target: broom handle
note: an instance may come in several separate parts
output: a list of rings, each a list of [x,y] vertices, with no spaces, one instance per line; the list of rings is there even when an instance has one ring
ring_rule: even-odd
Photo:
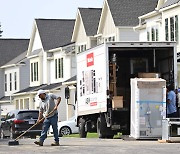
[[[16,138],[15,141],[17,140],[25,134],[30,130],[41,122],[47,117],[55,111],[54,109],[49,113],[48,114],[48,115],[44,117],[38,122],[37,122],[27,130]]]

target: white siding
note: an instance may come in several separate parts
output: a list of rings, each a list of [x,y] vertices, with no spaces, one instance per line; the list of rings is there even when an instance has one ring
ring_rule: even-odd
[[[119,36],[120,40],[118,41],[138,41],[139,40],[139,36],[138,32],[136,32],[132,29],[134,28],[120,28],[119,32]]]
[[[101,28],[101,30],[100,30],[102,33],[102,37],[105,38],[112,36],[116,36],[117,37],[116,31],[116,27],[115,27],[113,19],[109,9],[105,9],[104,16],[103,14],[104,18],[102,21],[103,21]]]
[[[147,41],[147,30],[146,29],[142,29],[139,34],[139,40],[142,41]]]
[[[70,60],[71,64],[71,68],[70,66],[71,73],[71,77],[75,76],[77,73],[76,60],[76,55],[72,55],[71,58],[71,62]]]
[[[29,87],[30,81],[30,66],[29,59],[28,59],[24,62],[27,63],[23,66],[20,66],[19,70],[20,68],[19,73],[20,71],[20,77],[19,75],[20,79],[19,78],[20,82],[20,84],[19,82],[20,86],[20,90],[24,89],[28,87]]]
[[[60,103],[58,107],[58,120],[61,121],[67,120],[66,115],[67,115],[67,111],[66,110],[67,106],[66,101],[64,95],[65,95],[64,92],[65,91],[64,88],[60,88],[62,89],[58,92],[54,93],[56,96],[60,96],[62,98]]]
[[[49,75],[47,61],[47,52],[43,52],[42,63],[42,82],[43,84],[47,84],[48,82],[48,77]]]
[[[86,44],[88,49],[90,46],[88,43],[88,41],[84,27],[83,22],[82,24],[82,20],[78,20],[81,21],[77,24],[80,25],[76,27],[78,27],[77,32],[76,42],[75,40],[76,44],[77,45]]]
[[[32,53],[34,50],[41,49],[42,48],[42,44],[41,41],[38,30],[36,30],[36,31],[33,42],[32,47]]]

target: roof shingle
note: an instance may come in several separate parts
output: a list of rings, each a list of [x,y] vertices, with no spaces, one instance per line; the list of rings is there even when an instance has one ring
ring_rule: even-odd
[[[99,22],[102,9],[100,8],[79,8],[79,9],[83,22],[87,36],[92,36],[97,34],[97,31]]]
[[[158,0],[107,0],[110,10],[112,14],[112,16],[114,20],[115,26],[136,26],[138,23],[138,17],[150,12],[154,10],[155,10],[156,6],[157,6]]]
[[[180,0],[167,0],[161,7],[161,9],[172,5],[178,3]]]
[[[43,47],[44,47],[44,50],[48,50],[60,47],[62,47],[70,43],[71,43],[71,39],[74,26],[74,24],[75,20],[69,19],[35,19],[39,32]]]
[[[28,49],[29,41],[29,39],[0,39],[0,66],[2,66],[10,61],[24,52]]]

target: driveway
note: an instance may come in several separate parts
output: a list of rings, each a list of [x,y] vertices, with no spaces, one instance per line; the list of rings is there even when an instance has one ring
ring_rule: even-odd
[[[19,154],[19,153],[26,154],[30,154],[34,153],[39,154],[41,153],[66,154],[114,154],[118,153],[123,154],[121,153],[132,154],[164,154],[175,154],[180,153],[180,143],[160,143],[157,141],[125,141],[121,139],[99,139],[95,138],[95,139],[91,138],[91,139],[69,138],[61,138],[60,141],[60,146],[56,147],[54,147],[50,146],[51,142],[53,142],[53,137],[48,137],[45,142],[43,147],[36,146],[33,142],[36,140],[32,139],[20,139],[19,141],[20,145],[12,146],[8,146],[8,139],[4,140],[0,140],[0,153],[4,154],[8,153]]]

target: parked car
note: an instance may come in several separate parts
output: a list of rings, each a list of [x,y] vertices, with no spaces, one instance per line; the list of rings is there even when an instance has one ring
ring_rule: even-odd
[[[76,119],[74,115],[73,117],[66,121],[64,121],[58,122],[58,124],[59,136],[61,137],[65,135],[76,134],[74,133],[79,133],[79,129],[76,125]],[[53,134],[53,130],[51,126],[50,129],[50,133]]]
[[[1,138],[9,137],[13,139],[14,138],[15,138],[25,131],[33,125],[35,124],[38,118],[39,112],[38,110],[14,110],[7,113],[5,120],[1,125]],[[40,123],[26,133],[24,136],[32,138],[36,138],[36,136],[41,134],[42,127],[42,123]]]

